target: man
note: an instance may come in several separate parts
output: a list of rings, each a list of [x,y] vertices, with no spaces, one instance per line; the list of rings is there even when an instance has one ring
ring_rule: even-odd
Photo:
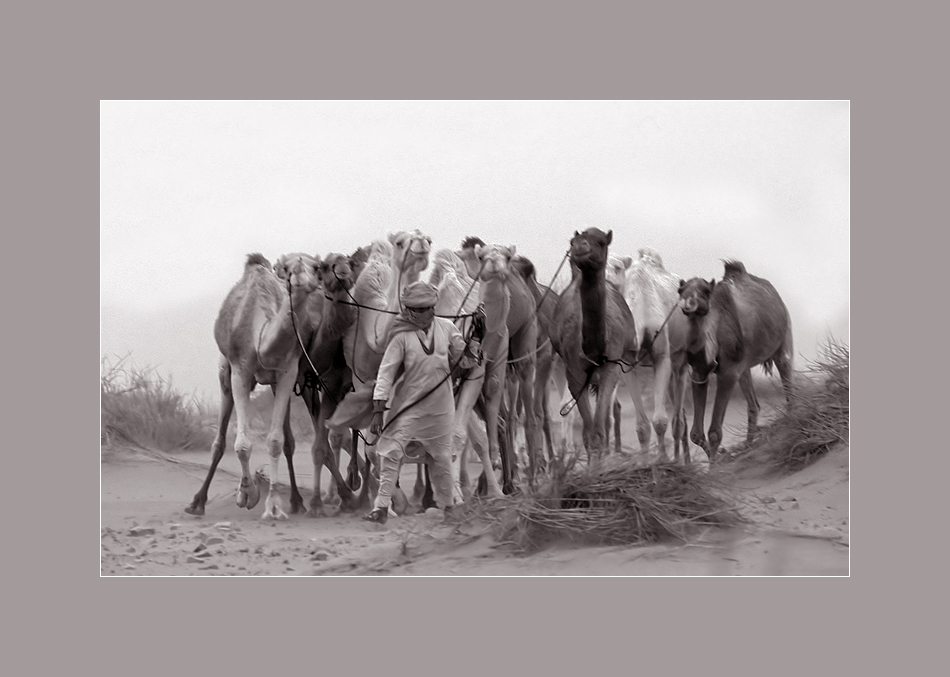
[[[476,365],[484,330],[484,313],[476,313],[471,341],[467,344],[458,328],[449,320],[435,317],[434,307],[438,298],[436,287],[419,280],[407,286],[401,297],[403,309],[392,325],[390,338],[379,369],[373,394],[373,415],[370,432],[379,436],[375,446],[379,460],[380,485],[373,510],[362,519],[385,525],[393,490],[407,444],[412,441],[420,442],[431,458],[429,468],[434,497],[438,505],[448,512],[453,504],[452,435],[455,410],[451,373],[452,367],[471,368]]]

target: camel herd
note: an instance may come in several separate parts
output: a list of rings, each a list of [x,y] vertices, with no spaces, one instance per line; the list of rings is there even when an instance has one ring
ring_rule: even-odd
[[[232,411],[238,420],[234,447],[243,469],[236,504],[251,510],[268,482],[263,518],[286,518],[277,489],[279,456],[285,457],[290,478],[290,512],[306,509],[294,475],[290,402],[295,393],[302,397],[312,418],[314,481],[307,515],[322,516],[321,470],[328,467],[344,511],[367,505],[376,486],[370,426],[374,382],[404,288],[429,271],[427,280],[438,289],[437,315],[454,319],[465,337],[470,335],[473,311],[480,305],[486,318],[480,365],[454,376],[456,410],[453,437],[456,503],[468,500],[477,490],[495,498],[514,492],[522,481],[532,486],[545,471],[569,462],[563,426],[551,426],[551,395],[563,398],[567,389],[580,417],[587,463],[596,462],[608,453],[611,418],[616,452],[620,452],[620,383],[625,384],[635,408],[640,452],[652,455],[651,436],[657,434],[655,461],[668,462],[666,433],[672,417],[673,460],[690,463],[689,442],[698,445],[713,462],[720,450],[726,406],[737,380],[748,404],[748,439],[754,435],[759,409],[749,372],[753,366],[778,369],[788,400],[791,386],[792,353],[791,322],[785,305],[769,281],[749,274],[741,262],[727,260],[722,281],[695,278],[685,281],[667,271],[658,252],[642,247],[638,257],[608,255],[614,233],[592,228],[573,234],[563,264],[569,262],[573,279],[560,293],[539,282],[533,264],[512,246],[489,245],[476,237],[465,238],[459,249],[432,248],[431,238],[417,230],[392,233],[349,255],[283,254],[273,266],[259,253],[247,256],[242,277],[225,298],[213,329],[219,351],[220,416],[207,477],[185,512],[204,515],[210,483],[224,451]],[[257,384],[270,386],[275,396],[268,437],[269,473],[250,472],[249,396]],[[709,375],[716,374],[716,395],[707,438],[703,426]],[[653,401],[645,406],[637,364],[652,366]],[[426,508],[429,494],[422,495],[425,454],[409,447],[406,457],[421,463],[415,490]],[[476,487],[468,475],[468,455],[474,450],[483,467]],[[685,400],[688,378],[693,388],[693,424],[688,436]],[[346,448],[351,459],[345,477],[340,468],[340,451]],[[514,453],[518,434],[523,434],[525,454]],[[364,439],[364,456],[359,456],[359,439]]]

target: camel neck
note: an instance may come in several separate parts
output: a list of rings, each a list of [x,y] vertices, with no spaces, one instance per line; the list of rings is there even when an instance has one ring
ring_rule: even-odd
[[[606,355],[606,304],[607,296],[606,281],[602,271],[581,270],[579,285],[579,290],[582,320],[582,349],[587,358],[597,362]]]

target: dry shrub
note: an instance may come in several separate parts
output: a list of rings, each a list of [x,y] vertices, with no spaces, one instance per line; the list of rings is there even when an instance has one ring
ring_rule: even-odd
[[[818,357],[799,378],[788,405],[773,422],[759,430],[753,445],[740,453],[733,462],[743,465],[765,466],[773,471],[792,472],[802,469],[819,458],[835,445],[849,442],[849,347],[830,339],[821,349]]]
[[[643,465],[630,456],[610,456],[604,460],[584,469],[563,471],[533,493],[476,504],[475,514],[495,522],[498,538],[523,552],[532,551],[553,540],[564,539],[590,544],[647,544],[670,540],[687,541],[708,527],[737,525],[743,520],[729,499],[729,490],[715,477],[695,467],[671,464]]]
[[[214,435],[213,427],[207,423],[207,408],[194,398],[188,399],[173,388],[172,384],[154,373],[154,369],[140,369],[127,364],[127,356],[113,364],[108,358],[103,358],[101,364],[101,444],[105,446],[113,443],[132,444],[142,447],[153,447],[163,450],[209,448]]]

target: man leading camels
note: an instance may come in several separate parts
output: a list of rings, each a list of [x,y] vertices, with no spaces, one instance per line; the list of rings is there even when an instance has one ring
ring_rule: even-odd
[[[451,320],[435,317],[434,307],[438,299],[436,287],[419,280],[407,286],[401,296],[402,310],[392,325],[390,336],[378,373],[373,395],[373,417],[369,432],[380,435],[376,445],[379,462],[379,488],[373,510],[362,519],[384,525],[388,516],[388,509],[406,445],[412,441],[420,442],[430,457],[430,474],[436,504],[449,511],[453,503],[452,440],[455,409],[451,378],[452,367],[467,369],[476,366],[484,327],[484,319],[476,317],[471,341],[467,342]]]

